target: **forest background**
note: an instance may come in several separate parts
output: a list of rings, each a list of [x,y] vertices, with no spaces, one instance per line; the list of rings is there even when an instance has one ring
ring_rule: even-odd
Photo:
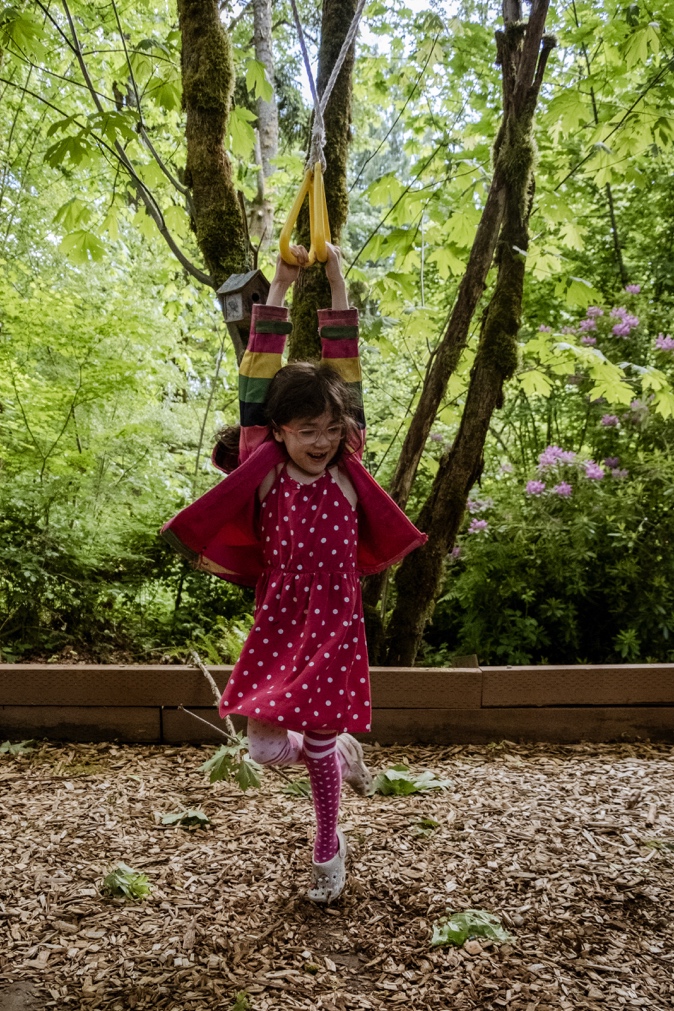
[[[160,524],[219,479],[209,460],[216,430],[237,417],[236,354],[214,295],[175,255],[200,263],[186,178],[185,114],[181,105],[181,32],[174,3],[158,0],[52,3],[30,1],[0,7],[0,661],[69,659],[152,661],[183,656],[194,645],[208,661],[234,661],[251,621],[253,593],[195,571],[157,537]],[[670,447],[674,433],[674,177],[674,2],[572,2],[552,5],[546,28],[556,36],[535,116],[536,192],[531,218],[517,368],[491,421],[479,481],[473,489],[416,662],[444,664],[457,654],[476,652],[483,663],[666,661],[674,660],[674,464]],[[366,6],[355,58],[347,167],[348,215],[341,236],[352,303],[360,308],[368,440],[365,464],[387,488],[431,358],[446,326],[485,202],[503,101],[494,38],[501,6],[483,2],[372,0]],[[255,44],[254,3],[218,5],[231,47],[235,77],[225,139],[233,179],[257,246],[261,220],[271,224],[274,238],[260,245],[259,264],[271,277],[278,233],[302,177],[312,110],[289,2],[275,0],[271,22],[273,72]],[[416,518],[459,426],[481,326],[479,310],[427,441],[406,508]],[[278,108],[278,146],[265,167],[260,142],[265,102]],[[320,39],[320,0],[298,0],[312,59]],[[396,584],[388,580],[381,605],[385,621],[396,606]],[[139,184],[156,197],[160,217],[139,198]],[[487,305],[497,274],[491,270],[482,304]],[[72,48],[74,28],[86,71]]]

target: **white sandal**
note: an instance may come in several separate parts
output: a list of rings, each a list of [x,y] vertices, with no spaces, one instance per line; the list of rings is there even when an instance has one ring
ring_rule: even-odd
[[[359,796],[367,796],[371,793],[373,780],[370,771],[365,763],[362,746],[354,737],[347,733],[338,735],[337,742],[337,748],[348,770],[344,776],[344,780]]]
[[[342,831],[338,827],[337,831],[338,843],[338,850],[332,859],[324,863],[317,863],[312,860],[312,887],[307,891],[307,896],[311,901],[321,904],[328,904],[338,898],[344,888],[346,880],[346,861],[348,853],[348,847],[346,839]]]

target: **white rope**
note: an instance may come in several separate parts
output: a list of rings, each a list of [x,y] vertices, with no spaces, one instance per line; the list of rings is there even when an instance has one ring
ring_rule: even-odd
[[[319,100],[312,72],[301,23],[295,0],[291,0],[292,8],[300,46],[314,104],[314,117],[308,163],[310,169],[319,161],[324,173],[327,166],[323,150],[326,141],[324,119],[324,114],[330,97],[343,66],[349,50],[353,44],[358,31],[359,23],[367,0],[359,0],[351,23],[325,88]]]

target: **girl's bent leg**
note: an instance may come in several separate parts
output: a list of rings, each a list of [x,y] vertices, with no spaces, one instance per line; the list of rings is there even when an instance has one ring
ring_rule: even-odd
[[[271,765],[286,766],[303,764],[303,739],[302,734],[268,723],[249,718],[247,731],[249,744],[249,752],[251,759],[262,765]]]
[[[337,832],[341,787],[341,774],[340,761],[336,750],[337,732],[304,732],[304,758],[310,778],[317,825],[317,831],[314,849],[314,862],[323,864],[331,860],[335,855],[339,847]]]

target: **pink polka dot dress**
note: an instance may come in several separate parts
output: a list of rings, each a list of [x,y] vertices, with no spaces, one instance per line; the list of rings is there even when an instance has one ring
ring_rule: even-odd
[[[309,484],[294,481],[284,467],[261,506],[260,530],[266,566],[257,584],[255,622],[221,699],[220,715],[240,714],[295,730],[332,730],[338,732],[362,732],[371,730],[369,671],[359,582],[356,567],[358,529],[357,513],[328,471]]]

